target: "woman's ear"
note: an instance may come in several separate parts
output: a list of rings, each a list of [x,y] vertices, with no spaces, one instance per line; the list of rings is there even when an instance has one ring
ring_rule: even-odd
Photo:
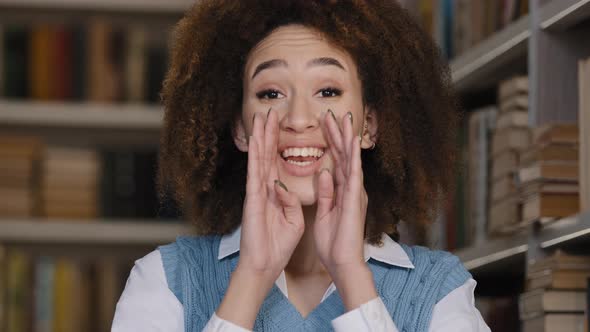
[[[366,149],[372,149],[377,142],[378,126],[377,112],[369,107],[368,110],[365,114],[364,119],[364,126],[362,129],[362,137],[361,148]]]
[[[244,124],[241,115],[240,115],[235,118],[233,129],[232,133],[235,145],[240,151],[244,152],[248,152],[248,141]]]

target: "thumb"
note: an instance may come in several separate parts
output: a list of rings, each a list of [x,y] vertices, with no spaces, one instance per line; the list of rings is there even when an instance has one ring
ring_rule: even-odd
[[[318,203],[316,217],[316,221],[322,218],[332,210],[333,203],[334,199],[334,185],[332,176],[328,169],[323,169],[320,173],[318,177]]]
[[[279,180],[275,180],[275,191],[282,207],[285,215],[285,217],[288,223],[294,226],[299,227],[304,224],[304,219],[301,204],[296,194],[290,193],[285,185]]]

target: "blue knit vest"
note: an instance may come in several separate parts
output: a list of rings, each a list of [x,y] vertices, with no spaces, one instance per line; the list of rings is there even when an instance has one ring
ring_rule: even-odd
[[[377,290],[398,329],[402,332],[424,332],[428,330],[434,305],[451,291],[465,283],[471,276],[456,256],[444,251],[433,251],[423,247],[415,246],[411,247],[401,244],[415,267],[414,269],[393,266],[370,259],[368,264],[372,272]],[[238,252],[219,261],[218,254],[220,236],[209,236],[205,237],[178,237],[174,243],[159,247],[169,288],[183,305],[185,332],[201,331],[218,307],[226,292],[231,274],[238,262]],[[314,309],[307,317],[303,318],[275,284],[260,308],[254,327],[254,331],[332,331],[331,321],[344,313],[345,309],[338,292],[334,292]]]

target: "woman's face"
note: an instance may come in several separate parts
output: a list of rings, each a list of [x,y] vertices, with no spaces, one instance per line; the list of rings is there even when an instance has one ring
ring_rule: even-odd
[[[328,147],[328,141],[322,128],[325,114],[328,109],[332,110],[339,123],[348,111],[352,113],[354,134],[358,135],[363,124],[363,109],[361,84],[354,61],[347,53],[331,45],[314,30],[298,25],[289,25],[277,29],[254,47],[247,60],[244,74],[242,115],[237,124],[236,144],[240,150],[247,151],[247,144],[243,138],[251,136],[253,113],[260,112],[264,116],[271,107],[279,116],[278,168],[279,178],[291,191],[297,194],[303,206],[315,204],[317,197],[316,175],[323,167],[333,171],[333,162]],[[362,147],[366,148],[372,145],[367,139],[363,139]]]

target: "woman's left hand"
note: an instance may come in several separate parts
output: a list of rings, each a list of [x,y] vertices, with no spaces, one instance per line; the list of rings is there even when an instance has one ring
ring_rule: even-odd
[[[324,128],[329,144],[330,151],[334,164],[333,175],[326,170],[322,170],[319,175],[317,212],[314,227],[314,236],[316,246],[320,259],[330,274],[343,298],[346,302],[345,295],[350,299],[351,294],[342,294],[348,285],[356,284],[358,290],[363,289],[367,290],[361,297],[374,298],[376,294],[370,272],[364,259],[364,232],[368,198],[363,183],[363,175],[361,163],[361,152],[359,136],[353,134],[353,121],[351,113],[347,113],[341,120],[342,130],[340,128],[332,112],[328,111],[324,117]],[[367,286],[359,285],[359,282]],[[358,299],[363,303],[364,299]]]

